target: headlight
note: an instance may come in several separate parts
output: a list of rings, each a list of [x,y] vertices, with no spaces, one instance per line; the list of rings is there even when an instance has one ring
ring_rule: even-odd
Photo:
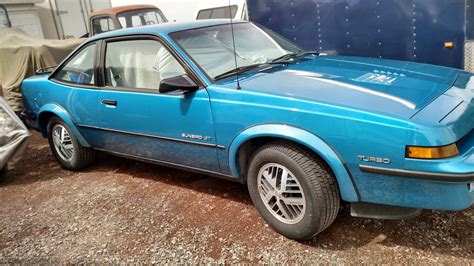
[[[460,154],[456,144],[452,144],[447,146],[435,147],[425,147],[407,146],[406,156],[407,158],[424,159],[440,159],[454,157]]]

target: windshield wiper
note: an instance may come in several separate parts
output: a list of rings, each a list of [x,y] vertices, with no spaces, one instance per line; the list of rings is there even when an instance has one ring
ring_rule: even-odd
[[[274,60],[263,63],[253,64],[252,65],[242,66],[228,71],[218,75],[214,77],[214,80],[217,80],[236,75],[239,75],[251,70],[262,66],[273,65],[278,65],[285,64],[285,62],[278,62]],[[302,54],[298,54],[298,56],[300,55]]]
[[[284,64],[291,63],[287,60],[304,57],[308,55],[313,55],[318,56],[320,52],[314,51],[305,51],[307,52],[293,53],[288,53],[270,61],[264,63],[254,64],[246,66],[238,67],[225,72],[214,77],[214,80],[217,80],[236,75],[239,75],[251,70],[259,67],[265,65],[280,64]]]
[[[272,60],[271,62],[285,61],[292,58],[296,57],[299,54],[297,53],[288,53],[290,54],[286,54]]]
[[[254,65],[249,65],[236,68],[223,73],[218,75],[214,77],[214,80],[217,80],[225,78],[230,76],[242,74],[246,72],[259,67],[265,64],[252,64]]]
[[[290,59],[300,58],[309,55],[313,55],[318,56],[319,54],[319,52],[315,51],[309,51],[305,52],[297,53],[292,53],[286,54],[277,58],[272,60],[271,62],[275,63],[276,62],[286,61]]]

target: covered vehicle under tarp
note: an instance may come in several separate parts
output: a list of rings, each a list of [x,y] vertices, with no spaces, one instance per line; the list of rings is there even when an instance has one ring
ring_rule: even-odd
[[[35,75],[36,70],[58,65],[71,51],[84,41],[84,39],[52,40],[32,38],[18,28],[0,28],[0,86],[3,90],[3,94],[6,101],[15,112],[21,112],[23,105],[21,94],[21,82],[28,77]]]
[[[26,150],[27,146],[27,140],[30,135],[30,133],[23,123],[7,104],[0,93],[0,172],[13,169],[15,165],[19,161]]]

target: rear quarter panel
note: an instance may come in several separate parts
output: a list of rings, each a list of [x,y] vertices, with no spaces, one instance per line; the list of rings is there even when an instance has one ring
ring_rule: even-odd
[[[97,107],[98,95],[98,90],[91,88],[83,88],[57,83],[48,79],[48,75],[44,75],[27,79],[22,83],[23,91],[23,97],[26,109],[25,112],[37,116],[38,122],[42,122],[41,119],[46,111],[60,117],[64,120],[69,120],[69,126],[77,129],[76,124],[82,124],[96,126],[98,125]],[[45,128],[38,129],[44,132]]]

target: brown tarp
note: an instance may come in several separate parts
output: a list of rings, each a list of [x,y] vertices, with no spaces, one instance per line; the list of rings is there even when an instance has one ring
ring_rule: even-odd
[[[0,30],[0,89],[3,89],[3,95],[6,101],[15,112],[21,111],[23,107],[21,95],[21,82],[25,79],[34,75],[37,69],[58,65],[74,48],[84,41],[84,39],[52,40],[44,39],[36,39],[32,38],[18,28],[4,28]]]

